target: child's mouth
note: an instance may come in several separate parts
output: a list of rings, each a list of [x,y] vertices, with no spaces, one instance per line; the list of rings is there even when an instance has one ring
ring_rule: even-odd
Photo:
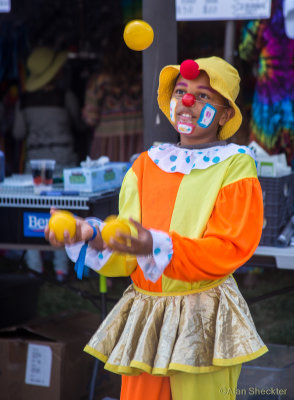
[[[195,126],[192,121],[192,115],[191,115],[187,113],[184,113],[179,115],[177,123],[177,131],[181,134],[188,135],[192,134],[195,128]]]
[[[184,114],[180,114],[178,120],[179,123],[186,123],[191,124],[192,122],[192,115],[187,113],[182,113]]]

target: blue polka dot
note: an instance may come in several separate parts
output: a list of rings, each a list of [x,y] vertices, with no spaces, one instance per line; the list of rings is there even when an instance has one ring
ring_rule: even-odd
[[[160,149],[161,151],[166,149],[164,148],[166,147],[159,147],[159,151]]]
[[[154,250],[154,254],[157,255],[161,252],[161,249],[159,248],[155,248]]]
[[[193,169],[195,166],[195,162],[192,167]]]
[[[165,239],[170,242],[172,240],[170,239],[172,238],[168,237]]]
[[[171,156],[170,157],[170,161],[172,161],[173,162],[177,160],[177,156],[173,155]]]
[[[172,166],[174,167],[171,167],[171,171],[175,171],[176,170],[176,166]]]
[[[203,154],[203,152],[199,151],[198,154]]]
[[[100,259],[103,259],[103,254],[100,252],[98,255],[99,260]]]
[[[219,149],[217,148],[213,151],[219,151]]]
[[[203,160],[206,162],[210,161],[210,158],[206,156],[205,157],[204,155]]]
[[[159,162],[159,159],[155,159],[154,162],[156,164],[160,163]]]
[[[239,151],[237,152],[242,153],[246,153],[245,149],[241,148],[237,150]]]
[[[168,254],[168,260],[170,261],[172,257],[173,254]]]
[[[220,161],[220,157],[215,157],[211,160],[215,163],[218,163]]]
[[[185,150],[185,154],[188,154],[188,152],[189,151]]]
[[[190,156],[186,157],[186,162],[189,163],[190,163]]]

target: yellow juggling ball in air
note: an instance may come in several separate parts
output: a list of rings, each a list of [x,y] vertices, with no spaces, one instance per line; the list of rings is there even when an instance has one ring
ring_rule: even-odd
[[[142,20],[133,20],[126,25],[124,31],[123,37],[126,44],[131,50],[140,51],[147,49],[153,42],[154,34],[152,27],[146,22]]]
[[[53,213],[49,220],[48,226],[50,230],[54,232],[55,236],[58,241],[63,242],[64,240],[64,232],[66,229],[69,233],[71,239],[75,235],[76,231],[76,220],[72,213],[68,211],[61,210],[54,213]]]
[[[106,223],[105,225],[102,229],[101,234],[103,241],[108,245],[110,244],[110,240],[113,239],[121,243],[124,243],[124,240],[121,238],[117,238],[116,235],[118,233],[122,233],[126,235],[131,235],[131,230],[127,220],[122,219],[111,216],[112,217],[108,217],[105,221]]]

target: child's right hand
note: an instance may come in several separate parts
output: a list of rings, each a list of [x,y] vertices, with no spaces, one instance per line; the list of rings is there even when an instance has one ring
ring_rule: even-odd
[[[47,226],[44,231],[45,235],[45,239],[50,242],[51,245],[55,247],[62,247],[66,245],[71,245],[80,242],[87,241],[92,238],[93,234],[93,229],[91,225],[82,218],[75,216],[76,224],[76,230],[75,235],[71,238],[69,233],[66,229],[64,232],[64,241],[58,241],[55,236],[54,232]],[[100,233],[98,226],[96,226],[97,234],[94,240],[90,242],[92,247],[98,250],[104,250],[105,246]],[[51,215],[57,211],[59,211],[53,208],[49,211]]]

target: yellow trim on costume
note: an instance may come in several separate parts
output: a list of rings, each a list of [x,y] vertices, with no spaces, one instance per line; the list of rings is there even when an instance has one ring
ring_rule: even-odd
[[[268,352],[268,347],[264,346],[255,352],[250,354],[229,359],[223,359],[213,358],[213,364],[219,366],[229,366],[238,364],[250,361],[261,356],[267,352]]]
[[[200,287],[185,291],[163,292],[152,292],[144,290],[138,287],[134,284],[133,285],[133,286],[136,291],[149,296],[159,297],[170,296],[183,296],[192,294],[197,293],[199,293],[218,286],[223,283],[227,280],[229,276],[227,276],[223,278],[218,280],[212,281],[201,281],[208,284],[207,285],[202,287]],[[173,280],[175,283],[175,289],[176,287],[177,282],[182,282],[180,281]]]
[[[143,371],[137,370],[128,366],[123,366],[119,365],[119,366],[107,363],[106,363],[104,367],[107,370],[113,373],[115,373],[121,375],[128,375],[135,376],[140,374],[145,371]]]
[[[169,372],[175,371],[177,372],[196,373],[203,373],[210,372],[218,370],[219,370],[223,367],[217,366],[213,366],[215,365],[209,366],[190,366],[176,363],[172,363],[170,364],[169,365]]]
[[[133,360],[135,361],[131,361],[130,366],[130,368],[134,368],[143,372],[144,372],[151,374],[153,370],[151,366],[145,363],[137,361]]]
[[[106,363],[108,358],[107,356],[101,353],[95,349],[91,347],[88,345],[86,345],[83,350],[85,352],[86,352],[91,355],[97,358],[103,362],[104,363]]]
[[[163,376],[169,376],[177,372],[194,373],[204,373],[216,371],[221,369],[224,367],[228,367],[250,361],[264,354],[268,351],[267,347],[265,346],[251,354],[237,357],[230,359],[213,359],[213,365],[209,366],[192,366],[176,363],[170,363],[168,368],[153,368],[149,365],[135,360],[131,361],[130,366],[115,365],[107,362],[108,357],[86,344],[84,351],[105,363],[105,369],[117,374],[133,375],[137,375],[144,372],[154,375]]]
[[[220,279],[216,280],[206,280],[194,282],[188,282],[174,279],[168,277],[163,274],[162,277],[162,291],[168,294],[165,295],[174,295],[171,293],[179,294],[183,295],[196,293],[204,291],[215,287],[225,282],[229,276],[226,276]]]
[[[168,376],[180,371],[180,372],[195,373],[200,373],[209,372],[221,369],[223,367],[214,366],[196,367],[185,365],[174,363],[169,364],[168,368],[153,368],[150,366],[148,364],[136,361],[131,361],[130,366],[148,373],[153,375]]]
[[[147,364],[140,362],[136,361],[132,361],[130,366],[123,366],[119,365],[119,366],[108,363],[106,363],[104,368],[112,373],[128,375],[137,375],[143,372],[149,373],[149,374],[157,376],[169,376],[174,374],[178,372],[197,373],[203,373],[216,371],[221,369],[222,367],[215,366],[203,367],[191,367],[179,364],[170,364],[169,368],[152,368]]]
[[[115,365],[107,362],[108,357],[88,345],[84,346],[84,351],[93,356],[105,363],[105,369],[117,374],[121,374],[134,375],[144,372],[154,375],[168,376],[174,373],[172,371],[178,371],[190,373],[194,373],[209,372],[221,369],[222,368],[218,366],[196,367],[174,363],[170,363],[168,368],[153,368],[149,365],[145,363],[133,360],[130,364],[130,366]]]

